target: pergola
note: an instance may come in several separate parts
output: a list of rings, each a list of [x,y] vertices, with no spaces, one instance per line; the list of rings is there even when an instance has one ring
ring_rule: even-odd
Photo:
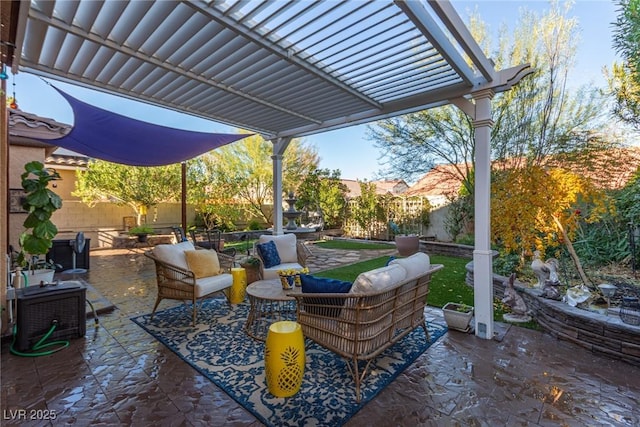
[[[274,205],[274,232],[282,233],[282,162],[283,155],[292,138],[368,122],[454,103],[472,118],[475,127],[476,159],[474,276],[475,282],[476,336],[493,338],[492,257],[490,247],[490,133],[492,125],[491,100],[495,93],[508,90],[530,72],[527,64],[499,71],[483,53],[450,3],[444,0],[306,1],[284,0],[165,1],[103,2],[91,0],[52,0],[3,2],[2,62],[11,66],[14,72],[23,71],[119,95],[256,132],[273,143]]]

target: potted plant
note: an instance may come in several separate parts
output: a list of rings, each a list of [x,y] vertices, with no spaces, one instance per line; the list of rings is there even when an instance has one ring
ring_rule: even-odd
[[[448,328],[465,332],[468,332],[470,328],[470,322],[473,316],[474,310],[473,306],[462,303],[458,303],[448,302],[443,308],[444,317],[447,324]]]
[[[25,229],[19,237],[20,251],[17,256],[16,261],[17,266],[27,271],[28,284],[38,283],[42,281],[49,282],[53,281],[56,264],[40,259],[40,255],[45,255],[52,246],[53,239],[58,232],[57,228],[51,220],[52,214],[62,207],[62,200],[58,195],[48,188],[49,182],[60,179],[60,175],[53,169],[45,168],[41,162],[35,161],[25,164],[25,171],[21,176],[21,183],[26,195],[21,201],[22,206],[28,213],[23,225]]]
[[[260,267],[261,263],[260,259],[254,256],[249,256],[240,261],[240,266],[246,269],[247,284],[250,284],[261,279],[260,274]]]
[[[391,221],[389,224],[391,230],[394,235],[394,238],[396,245],[398,251],[401,256],[409,256],[414,254],[419,251],[419,236],[416,234],[408,234],[403,230],[395,223]]]
[[[131,228],[128,233],[133,236],[137,236],[138,242],[142,243],[147,242],[148,235],[154,234],[153,228],[147,225],[136,226]]]

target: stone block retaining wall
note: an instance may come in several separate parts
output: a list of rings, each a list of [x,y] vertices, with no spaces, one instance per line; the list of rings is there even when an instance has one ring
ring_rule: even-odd
[[[640,326],[635,326],[623,323],[612,308],[609,315],[602,314],[570,306],[564,302],[547,299],[540,296],[542,290],[530,288],[517,281],[514,286],[520,293],[530,310],[532,315],[542,328],[556,338],[570,341],[595,353],[602,354],[612,358],[622,360],[640,367]],[[503,299],[506,277],[494,274],[493,281],[494,298]],[[473,266],[470,262],[467,267],[466,283],[473,287]]]

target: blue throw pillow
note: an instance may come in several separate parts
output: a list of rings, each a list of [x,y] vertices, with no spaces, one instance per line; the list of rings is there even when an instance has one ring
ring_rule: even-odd
[[[319,277],[314,277],[316,276],[302,274],[301,276],[302,292],[313,293],[347,293],[351,290],[352,283],[334,279]]]
[[[347,293],[351,290],[352,283],[333,279],[317,277],[302,274],[301,277],[302,293]],[[338,317],[345,300],[341,298],[304,298],[305,309],[310,314],[319,315],[329,317]]]
[[[265,243],[257,244],[256,247],[261,258],[264,264],[264,268],[270,268],[275,266],[281,264],[281,260],[274,241],[271,240]]]

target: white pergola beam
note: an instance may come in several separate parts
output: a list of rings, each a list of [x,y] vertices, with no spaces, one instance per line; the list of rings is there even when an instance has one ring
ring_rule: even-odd
[[[479,71],[488,82],[493,82],[496,72],[492,61],[486,57],[466,26],[449,1],[429,0],[428,1],[432,8],[465,52]]]
[[[284,233],[283,228],[283,204],[282,195],[283,191],[282,174],[282,161],[286,150],[292,139],[292,137],[274,139],[272,140],[273,148],[273,155],[271,156],[273,165],[273,218],[274,218],[273,231],[273,235],[280,235]]]
[[[404,1],[396,0],[395,3],[407,16],[446,60],[450,65],[468,85],[473,85],[477,79],[474,75],[473,70],[469,67],[464,59],[444,33],[422,4],[416,1]]]

